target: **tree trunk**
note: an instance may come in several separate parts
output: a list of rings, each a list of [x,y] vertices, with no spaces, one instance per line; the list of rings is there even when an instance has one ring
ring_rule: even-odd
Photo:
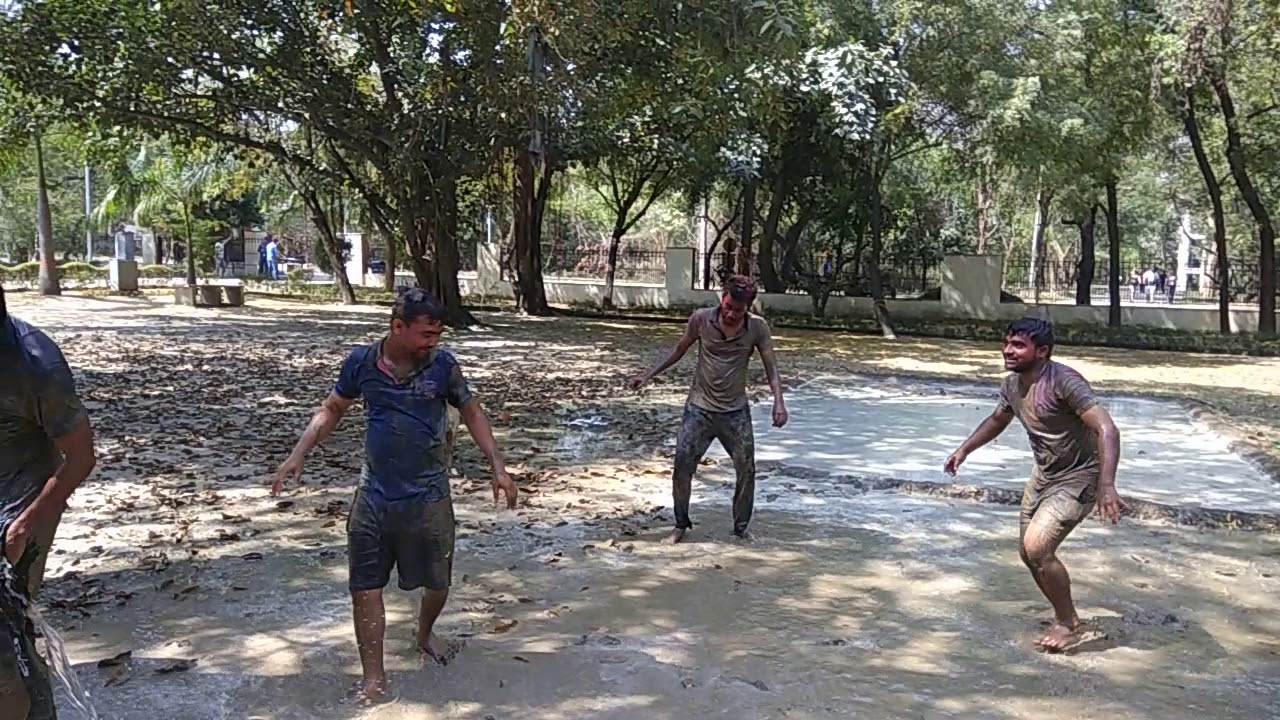
[[[1247,168],[1240,135],[1239,122],[1225,74],[1221,72],[1214,72],[1212,78],[1212,83],[1226,127],[1228,165],[1241,196],[1250,210],[1258,230],[1260,247],[1259,311],[1258,336],[1265,338],[1276,337],[1276,304],[1277,278],[1275,264],[1275,230],[1269,211],[1260,197]]]
[[[737,246],[736,263],[736,273],[750,277],[754,274],[751,270],[752,260],[752,236],[756,212],[756,199],[757,179],[749,178],[744,181],[744,188],[742,193],[743,211],[741,232]]]
[[[990,165],[984,162],[979,169],[977,188],[977,228],[976,251],[978,255],[985,254],[991,230],[989,214],[993,199],[993,195],[990,183]]]
[[[464,306],[458,279],[459,253],[457,238],[458,210],[456,178],[451,175],[438,180],[434,189],[436,194],[430,235],[432,254],[430,290],[444,305],[449,315],[449,322],[456,327],[475,325],[478,321]]]
[[[188,287],[193,287],[197,285],[195,258],[193,233],[191,224],[190,215],[191,210],[187,202],[183,200],[183,211],[184,225],[186,234],[185,243],[185,252],[186,282]]]
[[[622,237],[624,233],[623,220],[624,215],[620,215],[616,222],[612,232],[608,252],[605,286],[601,300],[601,308],[608,310],[614,308],[613,298],[616,274],[616,270]]]
[[[396,238],[392,235],[387,233],[383,233],[385,248],[385,271],[383,281],[384,290],[389,293],[394,293],[396,288],[396,271],[398,263],[398,243]]]
[[[1090,208],[1076,220],[1067,220],[1065,224],[1074,225],[1078,229],[1080,237],[1080,257],[1077,266],[1076,305],[1091,306],[1091,290],[1096,270],[1095,250],[1096,246],[1096,214],[1099,207],[1095,204],[1091,204]]]
[[[1203,138],[1200,133],[1196,111],[1194,86],[1184,88],[1182,114],[1184,127],[1189,139],[1211,203],[1214,227],[1215,249],[1217,257],[1217,282],[1219,294],[1219,319],[1220,333],[1226,335],[1231,334],[1230,313],[1229,265],[1227,254],[1227,247],[1225,217],[1222,201],[1220,183],[1204,148]]]
[[[37,167],[37,220],[39,255],[39,292],[43,295],[61,295],[61,289],[55,254],[51,213],[48,194],[48,189],[41,136],[37,131],[34,137]]]
[[[1042,262],[1045,228],[1048,221],[1048,215],[1053,193],[1049,188],[1041,187],[1037,194],[1037,206],[1033,229],[1033,236],[1031,240],[1031,255],[1028,281],[1032,284],[1033,290],[1034,304],[1040,304],[1040,276],[1042,272]]]
[[[1108,292],[1109,297],[1108,327],[1115,329],[1121,328],[1120,281],[1120,249],[1121,239],[1118,220],[1117,182],[1114,177],[1109,177],[1105,183],[1106,203],[1106,219],[1109,250]]]
[[[534,159],[527,147],[519,146],[515,153],[514,212],[515,233],[514,250],[517,277],[513,287],[518,309],[528,315],[543,316],[553,314],[546,298],[542,275],[541,235],[542,229],[542,215],[549,189],[549,182],[552,172],[549,162],[544,162],[542,173],[535,173]],[[542,183],[537,182],[537,174],[542,176]]]
[[[329,262],[332,274],[338,285],[340,298],[343,304],[354,305],[358,302],[354,293],[354,289],[346,272],[346,266],[343,260],[341,244],[336,236],[335,227],[325,212],[317,193],[311,190],[301,193],[310,212],[312,223],[320,234],[321,246]]]
[[[875,319],[881,330],[884,338],[892,340],[896,339],[896,334],[892,328],[890,315],[884,298],[880,265],[883,251],[883,209],[881,205],[881,191],[878,180],[873,178],[869,180],[870,198],[869,206],[870,214],[871,245],[870,274],[871,294]]]

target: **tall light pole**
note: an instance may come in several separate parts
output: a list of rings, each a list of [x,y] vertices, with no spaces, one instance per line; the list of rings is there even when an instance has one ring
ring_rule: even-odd
[[[86,162],[84,168],[84,196],[86,220],[86,262],[91,263],[93,259],[93,239],[92,210],[91,171],[88,163]]]

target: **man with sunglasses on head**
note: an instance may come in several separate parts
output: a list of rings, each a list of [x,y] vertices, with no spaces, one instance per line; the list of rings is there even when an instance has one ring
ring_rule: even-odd
[[[693,311],[677,346],[654,369],[633,379],[631,387],[637,391],[655,376],[677,363],[696,342],[700,345],[693,383],[684,410],[677,441],[672,479],[676,525],[667,540],[679,543],[692,525],[689,514],[692,477],[713,440],[718,440],[732,459],[736,476],[733,510],[734,536],[740,539],[750,539],[747,529],[753,512],[755,488],[755,447],[750,405],[746,390],[748,364],[752,354],[758,351],[773,394],[772,425],[781,428],[788,419],[769,326],[765,319],[748,311],[758,294],[754,282],[745,276],[735,275],[727,277],[719,305]]]
[[[343,364],[338,380],[291,453],[273,477],[272,492],[278,495],[286,478],[300,476],[307,453],[327,438],[356,399],[364,398],[366,422],[364,467],[347,524],[350,590],[363,679],[350,694],[365,702],[379,702],[388,698],[383,659],[385,620],[383,591],[395,566],[402,591],[423,588],[416,642],[422,657],[446,665],[461,646],[435,636],[432,630],[447,600],[452,575],[455,525],[448,475],[450,461],[449,408],[455,408],[492,468],[494,502],[505,493],[508,508],[516,507],[517,489],[507,472],[481,403],[471,392],[457,359],[438,346],[444,326],[445,309],[424,290],[412,289],[401,294],[393,307],[388,334],[375,342],[354,349]]]

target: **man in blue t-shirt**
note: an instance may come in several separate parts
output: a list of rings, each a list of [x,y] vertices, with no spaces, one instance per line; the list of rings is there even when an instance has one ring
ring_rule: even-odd
[[[66,502],[96,465],[93,432],[88,416],[78,396],[72,373],[59,348],[47,334],[7,313],[3,291],[0,287],[0,547],[5,561],[14,567],[13,586],[0,591],[18,591],[34,597],[42,583],[46,560]],[[33,673],[19,646],[25,638],[4,636],[5,646],[0,648],[0,707],[15,708],[16,717],[52,718],[52,690],[42,666]],[[25,641],[32,641],[33,630],[27,625]],[[0,583],[7,581],[3,572]]]
[[[448,437],[448,406],[456,407],[473,438],[492,466],[494,501],[504,492],[508,508],[516,507],[517,488],[507,473],[482,405],[472,394],[455,357],[438,346],[443,328],[444,310],[428,293],[414,288],[400,295],[392,311],[389,333],[377,342],[354,349],[343,364],[336,385],[273,478],[272,493],[279,494],[286,478],[300,475],[307,453],[326,438],[357,398],[364,398],[366,422],[365,441],[366,458],[348,522],[349,586],[353,599],[356,634],[363,670],[363,680],[352,693],[363,700],[375,702],[388,697],[382,650],[385,619],[382,591],[396,566],[401,590],[424,588],[417,636],[418,648],[424,657],[446,665],[461,644],[442,641],[431,631],[444,606],[451,581],[455,527],[448,475],[451,447]]]

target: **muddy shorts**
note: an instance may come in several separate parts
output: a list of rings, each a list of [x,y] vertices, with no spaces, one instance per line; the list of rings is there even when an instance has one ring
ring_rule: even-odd
[[[363,490],[357,490],[347,524],[349,575],[349,587],[352,592],[380,589],[388,585],[393,567],[398,571],[398,588],[406,591],[421,588],[444,590],[450,588],[456,526],[451,497],[430,501],[413,498],[391,502],[375,499]]]
[[[1059,543],[1081,522],[1089,516],[1094,509],[1096,502],[1097,480],[1042,487],[1038,477],[1033,476],[1025,486],[1021,505],[1019,538],[1025,537],[1027,530],[1033,526]]]

